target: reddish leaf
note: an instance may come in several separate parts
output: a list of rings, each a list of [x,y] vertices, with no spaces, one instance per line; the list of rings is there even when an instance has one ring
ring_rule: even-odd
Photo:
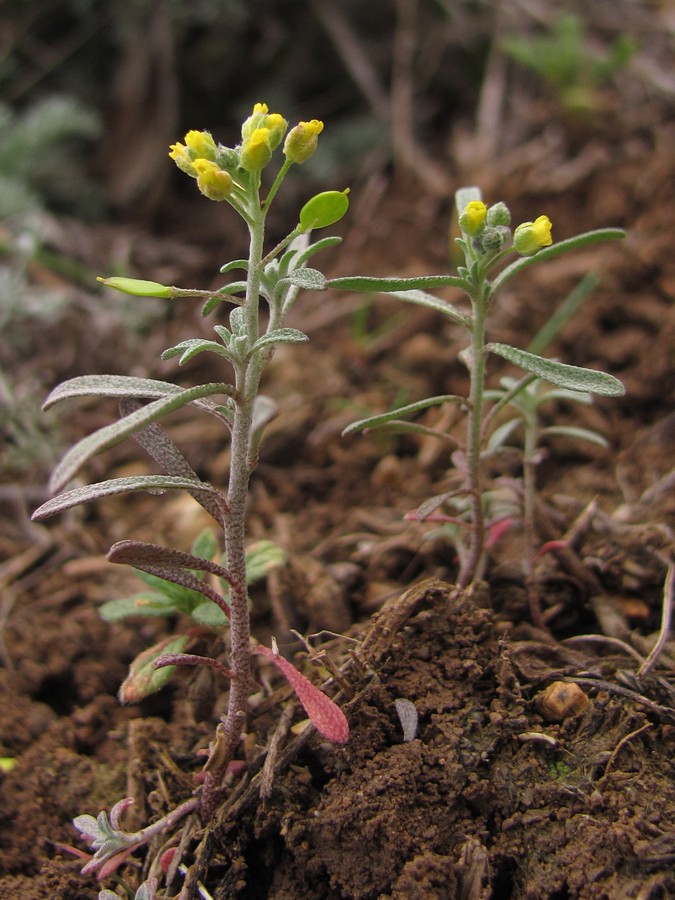
[[[334,743],[346,743],[349,736],[349,727],[346,717],[340,708],[284,658],[265,646],[257,646],[253,651],[264,656],[275,664],[286,678],[296,694],[311,721],[322,735]]]

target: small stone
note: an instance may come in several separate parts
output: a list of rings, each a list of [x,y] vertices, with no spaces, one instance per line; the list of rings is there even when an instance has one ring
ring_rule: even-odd
[[[589,699],[582,689],[575,683],[556,681],[551,684],[535,698],[535,706],[545,719],[550,722],[560,722],[567,718],[580,714],[589,704]]]

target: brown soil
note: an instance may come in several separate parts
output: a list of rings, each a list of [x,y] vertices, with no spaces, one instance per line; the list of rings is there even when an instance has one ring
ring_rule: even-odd
[[[494,549],[484,582],[462,594],[451,585],[457,570],[453,547],[427,525],[403,522],[404,514],[449,485],[448,448],[425,438],[340,438],[342,427],[362,415],[432,394],[465,391],[465,372],[456,360],[463,338],[427,312],[377,299],[369,312],[369,335],[358,333],[359,299],[320,296],[303,301],[302,326],[313,338],[308,346],[276,354],[265,388],[280,403],[253,485],[249,534],[271,538],[288,550],[288,565],[254,593],[254,631],[261,641],[273,633],[290,654],[302,649],[291,633],[335,632],[313,646],[342,669],[343,689],[328,685],[348,715],[352,737],[342,749],[302,735],[282,740],[268,797],[260,801],[260,765],[289,696],[265,670],[241,754],[249,766],[232,787],[232,797],[206,832],[194,821],[183,845],[184,861],[215,898],[399,898],[552,898],[663,898],[675,896],[675,654],[670,643],[647,678],[635,677],[658,632],[674,521],[672,454],[675,257],[672,252],[675,200],[672,121],[659,117],[623,132],[584,131],[582,146],[558,148],[564,157],[597,161],[576,174],[513,169],[500,180],[472,170],[463,181],[482,180],[486,194],[509,201],[517,220],[549,212],[558,238],[603,225],[627,226],[629,239],[531,270],[504,294],[489,337],[523,347],[588,267],[602,271],[602,283],[552,349],[552,356],[611,372],[625,381],[626,398],[549,411],[552,418],[599,430],[610,441],[610,450],[553,442],[540,468],[540,540],[568,537],[571,553],[544,555],[536,565],[548,633],[531,626],[522,567],[522,536],[514,526]],[[12,477],[17,487],[2,493],[2,590],[0,755],[17,761],[0,779],[0,896],[17,900],[77,900],[96,896],[97,885],[78,874],[83,863],[62,845],[79,845],[72,817],[105,809],[125,795],[137,800],[125,821],[138,828],[188,798],[225,697],[219,685],[179,678],[171,688],[137,706],[120,707],[115,696],[128,664],[165,627],[150,621],[109,627],[98,617],[97,603],[135,590],[133,577],[110,568],[102,556],[111,542],[129,535],[185,548],[206,523],[184,499],[145,497],[96,504],[47,527],[31,525],[25,513],[43,497],[44,470]],[[21,364],[28,380],[52,384],[83,371],[124,371],[130,358],[134,373],[167,378],[178,370],[155,361],[159,350],[204,326],[188,307],[133,341],[85,304],[74,307],[58,325],[35,333]],[[443,271],[449,201],[421,195],[419,186],[400,178],[368,212],[357,205],[344,248],[329,260],[335,273]],[[210,424],[182,415],[171,432],[200,474],[217,482],[224,467],[221,437]],[[113,409],[75,406],[60,415],[63,440],[77,437],[108,421]],[[589,702],[581,709],[555,716],[542,701],[543,690],[555,682],[577,684]],[[174,244],[163,251],[141,234],[149,262],[142,277],[177,268]],[[98,465],[95,480],[137,467],[133,448],[124,444]],[[415,738],[405,742],[394,703],[412,700],[420,717]],[[173,282],[184,283],[209,260],[195,251]],[[142,857],[122,870],[129,886],[142,880]],[[181,378],[211,380],[201,356]],[[165,895],[178,896],[180,874]],[[327,669],[307,667],[321,681]]]

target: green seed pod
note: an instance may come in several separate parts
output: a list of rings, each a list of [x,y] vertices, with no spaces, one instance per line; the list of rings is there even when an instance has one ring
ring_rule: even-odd
[[[349,205],[348,195],[349,189],[342,191],[327,191],[316,195],[305,204],[300,212],[299,221],[299,229],[304,232],[314,229],[326,227],[339,221],[347,212]]]
[[[134,296],[170,298],[174,289],[156,282],[122,277],[111,277],[109,278],[97,277],[97,281],[109,287]]]

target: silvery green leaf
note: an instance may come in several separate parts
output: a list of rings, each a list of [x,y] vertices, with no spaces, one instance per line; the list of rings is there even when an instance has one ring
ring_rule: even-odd
[[[390,411],[359,420],[346,427],[342,432],[343,436],[355,433],[370,428],[386,424],[403,416],[413,414],[434,406],[450,403],[461,404],[466,402],[464,398],[454,395],[440,395],[409,404]]]
[[[231,362],[236,361],[233,355],[227,348],[216,342],[203,339],[188,339],[166,350],[161,354],[161,358],[165,360],[180,354],[182,354],[178,365],[183,365],[194,357],[203,352],[212,352],[224,357]]]
[[[386,295],[393,298],[416,305],[425,307],[447,316],[455,322],[466,327],[470,324],[471,319],[469,315],[462,312],[448,302],[440,298],[436,297],[421,290],[407,290],[405,291],[388,291]]]
[[[272,346],[282,343],[303,343],[308,341],[309,337],[302,332],[293,328],[285,327],[276,329],[265,334],[258,338],[252,348],[251,353],[268,346]]]
[[[224,274],[235,269],[241,269],[247,271],[249,266],[248,260],[244,259],[238,259],[229,262],[225,264],[220,268],[220,272]]]
[[[528,266],[562,255],[567,252],[605,241],[624,238],[627,234],[622,229],[614,228],[607,228],[584,233],[553,244],[538,251],[532,256],[519,258],[503,270],[493,281],[490,291],[491,295],[495,294],[505,282]]]
[[[289,273],[288,277],[284,279],[279,283],[287,283],[306,290],[317,291],[321,291],[326,290],[327,281],[324,275],[318,270],[311,268],[299,268]]]
[[[139,475],[113,479],[76,488],[61,494],[42,504],[32,515],[33,521],[41,521],[67,509],[108,496],[137,491],[146,491],[160,493],[166,490],[175,490],[204,491],[220,497],[214,487],[205,483],[186,478],[161,475]]]
[[[325,281],[325,287],[339,290],[359,292],[376,293],[407,292],[411,290],[424,290],[448,286],[464,288],[465,280],[455,275],[425,275],[427,276],[397,277],[352,276],[333,278]]]
[[[597,433],[591,430],[573,426],[549,426],[541,430],[541,435],[552,435],[565,436],[590,442],[605,448],[609,447],[606,439]]]
[[[136,433],[147,425],[182,407],[203,397],[219,393],[230,394],[233,387],[220,383],[212,383],[181,390],[154,401],[118,421],[99,430],[78,442],[63,458],[56,468],[50,480],[50,489],[55,492],[59,490],[74,477],[92,456],[117,444]]]
[[[56,403],[66,399],[88,396],[135,397],[141,399],[154,399],[171,394],[176,394],[182,391],[180,387],[160,380],[114,375],[85,375],[70,379],[60,384],[51,391],[42,408],[47,410]]]
[[[508,439],[518,426],[522,424],[522,419],[520,417],[509,420],[497,427],[488,440],[486,450],[493,451],[503,446]]]
[[[575,391],[589,392],[604,396],[621,396],[625,394],[625,388],[619,380],[608,374],[594,370],[570,365],[547,359],[501,343],[489,343],[486,348],[524,370],[532,373],[558,386]]]
[[[303,252],[299,253],[293,261],[293,269],[297,271],[313,255],[322,250],[342,243],[342,238],[338,236],[329,236],[313,243],[306,247]]]

